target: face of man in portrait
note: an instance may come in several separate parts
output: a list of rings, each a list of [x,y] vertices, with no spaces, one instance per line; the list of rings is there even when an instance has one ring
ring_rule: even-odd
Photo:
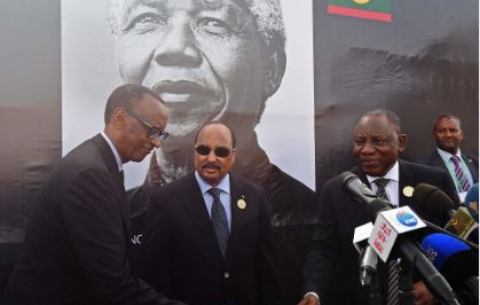
[[[284,60],[278,60],[278,56],[270,49],[262,39],[255,19],[249,7],[250,0],[123,0],[116,2],[117,19],[116,53],[120,75],[125,82],[141,84],[150,88],[160,95],[165,102],[170,113],[170,117],[167,131],[172,135],[172,139],[194,134],[199,127],[210,121],[224,121],[239,130],[238,139],[242,143],[242,132],[252,132],[263,110],[265,100],[274,93],[279,86],[284,69]]]

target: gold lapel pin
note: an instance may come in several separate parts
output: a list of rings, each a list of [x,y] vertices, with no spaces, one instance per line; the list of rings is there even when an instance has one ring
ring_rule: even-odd
[[[414,192],[414,188],[411,186],[407,186],[403,188],[403,195],[407,197],[412,197],[412,196]]]
[[[237,201],[237,207],[242,210],[244,210],[246,207],[247,206],[244,196],[242,195]]]

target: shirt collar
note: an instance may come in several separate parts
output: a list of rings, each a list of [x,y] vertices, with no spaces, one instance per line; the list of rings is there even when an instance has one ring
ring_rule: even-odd
[[[195,177],[197,181],[201,191],[202,195],[204,195],[208,190],[212,188],[212,186],[201,177],[197,171],[195,171]],[[224,192],[228,194],[230,194],[230,183],[229,174],[227,173],[228,174],[224,177],[223,177],[219,184],[216,187],[220,189]]]
[[[440,156],[445,163],[448,163],[453,155],[449,152],[446,151],[439,148],[437,148],[437,150]],[[461,152],[459,147],[457,150],[457,153],[455,154],[458,158],[462,159],[461,156]]]
[[[390,170],[383,176],[374,176],[366,175],[367,179],[370,184],[374,181],[380,178],[383,178],[394,181],[399,182],[399,165],[398,160],[397,160]]]
[[[107,135],[102,131],[101,134],[102,136],[109,145],[115,157],[115,159],[117,163],[119,171],[122,171],[123,169],[123,164],[121,160],[120,156],[117,150]]]

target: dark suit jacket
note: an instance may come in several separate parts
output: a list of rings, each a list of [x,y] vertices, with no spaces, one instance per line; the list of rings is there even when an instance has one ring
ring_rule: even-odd
[[[171,304],[164,298],[143,282],[131,277],[126,255],[130,244],[130,225],[129,214],[123,182],[112,151],[102,136],[99,134],[71,151],[53,171],[43,188],[32,212],[27,228],[23,252],[11,277],[4,300],[4,304]]]
[[[138,275],[154,287],[163,292],[169,297],[181,300],[191,305],[229,304],[242,305],[270,304],[281,296],[273,263],[270,226],[266,209],[266,199],[263,190],[249,182],[230,175],[232,220],[226,260],[222,257],[211,221],[200,189],[193,173],[179,180],[168,184],[154,194],[146,217],[146,229],[138,264]],[[236,205],[239,198],[246,200],[246,209],[241,209]]]
[[[355,228],[369,221],[365,205],[346,194],[342,189],[342,183],[339,178],[335,177],[324,184],[321,192],[320,205],[320,219],[313,237],[304,269],[304,293],[312,291],[317,293],[320,297],[322,305],[361,305],[368,304],[367,295],[362,289],[359,283],[359,256],[352,243]],[[399,161],[400,179],[399,192],[399,201],[401,206],[408,205],[418,211],[418,206],[401,193],[405,185],[414,187],[420,183],[428,183],[444,190],[457,203],[458,198],[451,180],[445,172],[437,169],[404,161]],[[362,181],[368,185],[366,177],[357,166],[351,171],[360,177]],[[440,225],[444,224],[448,218],[446,214],[444,219],[429,219]],[[382,286],[381,293],[385,292],[385,281],[379,281]]]
[[[436,149],[428,156],[417,160],[418,163],[430,166],[437,167],[441,168],[448,172],[448,169],[437,150]],[[478,182],[479,168],[478,158],[474,156],[466,154],[462,152],[462,157],[470,172],[472,176],[474,183]],[[453,179],[452,177],[452,182],[455,183]]]

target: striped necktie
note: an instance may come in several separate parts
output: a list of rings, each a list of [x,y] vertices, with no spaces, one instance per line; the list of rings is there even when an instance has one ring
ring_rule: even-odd
[[[451,159],[454,165],[454,167],[456,178],[458,182],[458,186],[460,189],[460,191],[468,191],[471,187],[469,180],[468,180],[466,175],[463,170],[460,161],[461,161],[459,157],[455,155],[451,157]]]
[[[398,296],[399,290],[399,273],[397,261],[396,259],[391,259],[387,264],[387,270],[388,274],[387,283],[387,300],[386,305],[397,305],[399,300]],[[388,200],[385,188],[389,181],[390,180],[381,178],[374,181],[377,187],[376,195],[380,198]]]

